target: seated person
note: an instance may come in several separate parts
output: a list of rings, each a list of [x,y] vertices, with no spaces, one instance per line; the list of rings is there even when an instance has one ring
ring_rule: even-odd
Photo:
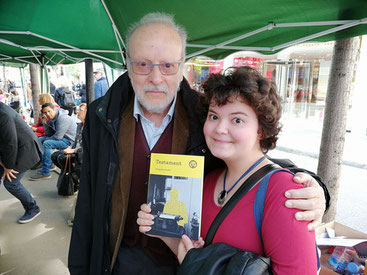
[[[31,127],[31,128],[38,137],[44,136],[46,135],[44,129],[44,127],[42,121],[42,108],[41,110],[38,118],[38,122]],[[53,103],[56,108],[60,108],[59,105],[56,104],[53,98],[50,94],[40,94],[39,97],[39,105],[41,106],[46,103]]]
[[[80,174],[80,168],[82,157],[82,132],[84,124],[86,114],[87,110],[87,106],[85,103],[81,103],[77,110],[77,118],[82,122],[77,124],[77,130],[75,139],[74,143],[70,146],[62,150],[58,150],[51,155],[51,159],[56,166],[62,170],[65,168],[66,160],[66,155],[70,155],[71,159],[72,167],[72,171],[76,171],[79,178]]]
[[[51,157],[51,150],[56,148],[61,149],[67,148],[69,146],[74,142],[76,134],[77,125],[73,117],[68,116],[68,112],[62,109],[58,109],[51,103],[45,103],[42,107],[42,112],[47,116],[42,118],[42,122],[44,126],[46,136],[40,138],[44,148],[44,153],[42,156],[42,168],[40,172],[29,179],[32,181],[41,180],[51,178],[50,169],[52,164]]]

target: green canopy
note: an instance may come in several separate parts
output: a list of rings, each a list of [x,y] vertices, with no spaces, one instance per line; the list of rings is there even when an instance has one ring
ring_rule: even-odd
[[[189,38],[187,51],[188,57],[204,55],[217,59],[222,58],[236,50],[250,50],[268,54],[273,53],[287,47],[307,41],[318,41],[322,42],[349,38],[367,33],[367,0],[266,0],[228,1],[206,0],[198,1],[190,0],[182,1],[162,0],[158,1],[144,0],[127,1],[115,0],[23,0],[1,0],[0,5],[0,61],[29,62],[49,65],[74,63],[90,58],[102,61],[114,68],[122,67],[124,62],[123,54],[125,33],[130,24],[149,12],[166,12],[174,15],[177,22],[187,29]]]
[[[166,12],[175,15],[176,21],[187,29],[189,38],[187,52],[189,58],[201,54],[218,59],[226,56],[234,51],[245,50],[250,50],[268,54],[273,53],[287,47],[307,41],[317,41],[322,42],[349,38],[367,33],[367,0],[268,0],[226,1],[206,0],[198,1],[194,0],[178,1],[167,0],[153,1],[126,1],[122,4],[120,0],[103,0],[117,28],[123,36],[130,23],[135,21],[148,12]]]
[[[112,67],[122,67],[123,61],[119,48],[119,43],[110,20],[100,1],[82,0],[56,0],[52,1],[44,0],[1,0],[0,5],[0,62],[8,61],[24,63],[38,63],[42,65],[49,65],[77,63],[87,58],[92,58],[106,63]]]

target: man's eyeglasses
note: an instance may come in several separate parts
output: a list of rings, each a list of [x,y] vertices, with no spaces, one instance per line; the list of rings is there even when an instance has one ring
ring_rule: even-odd
[[[131,65],[133,72],[140,75],[146,75],[150,74],[153,69],[154,66],[158,66],[158,67],[160,71],[163,75],[172,75],[177,74],[177,73],[182,62],[164,62],[155,64],[148,62],[140,61],[142,62],[138,62],[128,61]]]

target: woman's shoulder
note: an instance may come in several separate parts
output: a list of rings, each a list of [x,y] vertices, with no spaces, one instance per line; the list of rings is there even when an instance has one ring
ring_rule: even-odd
[[[281,170],[272,174],[270,178],[269,179],[267,189],[267,197],[272,196],[283,196],[284,192],[291,189],[299,189],[303,187],[303,185],[295,182],[293,180],[294,174],[288,171]]]

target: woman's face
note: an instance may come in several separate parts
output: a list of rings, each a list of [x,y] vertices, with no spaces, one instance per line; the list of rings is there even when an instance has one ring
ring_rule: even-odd
[[[261,153],[259,128],[257,116],[253,109],[240,98],[232,96],[226,104],[222,106],[219,106],[212,102],[209,108],[206,121],[204,125],[204,134],[208,146],[213,155],[225,161],[239,161],[243,158],[247,158],[248,155],[254,153],[258,154]]]

